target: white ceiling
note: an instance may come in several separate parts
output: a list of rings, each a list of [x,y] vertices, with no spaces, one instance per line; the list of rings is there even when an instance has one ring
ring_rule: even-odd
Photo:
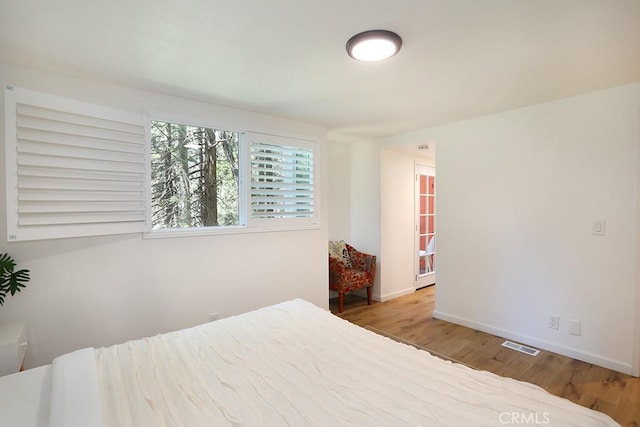
[[[640,0],[225,0],[0,0],[0,62],[50,70],[83,78],[107,80],[121,84],[326,125],[331,139],[342,141],[371,139],[492,113],[640,80]],[[370,29],[389,29],[401,35],[404,43],[400,54],[383,63],[361,63],[348,58],[344,45],[353,34]]]

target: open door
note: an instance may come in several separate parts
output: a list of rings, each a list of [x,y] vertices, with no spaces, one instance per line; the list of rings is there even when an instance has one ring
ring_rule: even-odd
[[[436,215],[435,202],[436,204],[435,181],[435,168],[428,166],[416,165],[415,202],[415,209],[416,213],[415,218],[415,248],[416,259],[415,268],[416,272],[415,277],[415,288],[417,289],[435,284],[436,280],[436,234],[435,229]]]

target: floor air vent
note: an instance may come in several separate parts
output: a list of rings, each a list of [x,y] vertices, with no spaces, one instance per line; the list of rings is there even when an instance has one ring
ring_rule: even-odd
[[[529,347],[513,342],[509,341],[505,341],[502,345],[504,347],[524,353],[533,356],[537,356],[540,352],[539,350]]]

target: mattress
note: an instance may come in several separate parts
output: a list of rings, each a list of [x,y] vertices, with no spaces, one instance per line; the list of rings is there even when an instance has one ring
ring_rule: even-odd
[[[411,346],[396,342],[343,320],[303,300],[295,300],[191,328],[99,349],[85,349],[63,356],[53,361],[49,426],[280,426],[488,426],[522,424],[593,426],[617,425],[610,417],[550,394],[539,387],[446,361]]]
[[[0,427],[47,427],[49,423],[50,398],[51,386],[51,364],[41,367],[0,377]]]

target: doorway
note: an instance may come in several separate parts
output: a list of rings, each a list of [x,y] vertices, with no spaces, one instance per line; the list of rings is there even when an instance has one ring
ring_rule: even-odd
[[[435,284],[436,280],[436,216],[435,167],[416,164],[415,169],[415,282],[415,288],[418,289]]]

